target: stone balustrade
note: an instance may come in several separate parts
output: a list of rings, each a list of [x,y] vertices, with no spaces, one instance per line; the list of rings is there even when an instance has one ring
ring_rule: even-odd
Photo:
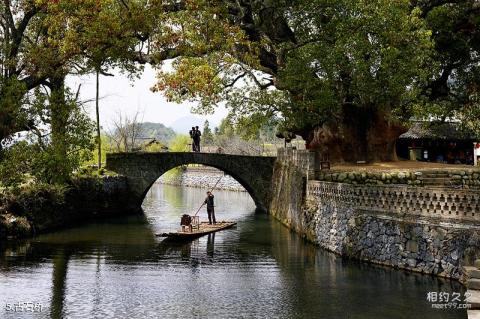
[[[333,201],[347,205],[361,211],[376,212],[390,214],[397,214],[403,217],[410,215],[415,216],[421,216],[431,218],[438,218],[460,222],[480,222],[480,191],[472,190],[457,190],[437,188],[417,187],[402,185],[357,185],[318,181],[308,181],[307,194],[323,201]]]

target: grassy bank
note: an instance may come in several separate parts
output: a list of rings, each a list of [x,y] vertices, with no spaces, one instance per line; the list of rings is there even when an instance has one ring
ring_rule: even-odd
[[[129,195],[126,179],[120,176],[108,176],[79,176],[75,178],[67,185],[63,186],[40,184],[33,184],[14,189],[4,189],[0,194],[0,238],[15,237],[26,237],[56,229],[72,226],[90,219],[119,214],[131,213],[139,210],[129,202]]]

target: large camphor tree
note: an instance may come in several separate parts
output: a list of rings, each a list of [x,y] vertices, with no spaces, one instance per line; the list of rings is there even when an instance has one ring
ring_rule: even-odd
[[[248,0],[224,1],[201,0],[197,1],[172,1],[162,15],[162,31],[151,38],[152,43],[158,43],[155,53],[145,61],[157,63],[171,58],[173,70],[160,71],[154,90],[162,91],[173,101],[194,100],[201,101],[196,111],[207,113],[224,100],[236,122],[245,126],[256,127],[273,116],[281,116],[283,136],[302,135],[308,147],[328,153],[332,161],[378,161],[395,160],[395,141],[406,128],[406,123],[414,116],[426,118],[458,118],[475,115],[478,104],[473,93],[478,91],[478,80],[472,79],[478,70],[478,50],[470,43],[478,34],[478,5],[473,1],[439,1],[375,0],[367,1],[329,0],[294,0],[288,1]],[[445,49],[447,39],[453,38],[463,45]],[[452,100],[453,90],[464,104]],[[471,92],[465,92],[465,80]],[[468,113],[465,108],[466,103],[470,105]]]
[[[51,99],[52,143],[58,145],[59,157],[66,152],[61,143],[65,138],[62,124],[69,112],[63,94],[65,76],[74,73],[105,72],[114,65],[133,73],[137,70],[136,62],[169,65],[160,72],[154,90],[163,91],[172,101],[200,100],[197,111],[207,113],[225,100],[235,123],[254,130],[273,117],[281,118],[281,134],[289,138],[295,134],[302,135],[308,147],[328,153],[333,161],[395,160],[395,140],[406,128],[405,124],[412,117],[443,120],[455,118],[474,128],[478,125],[479,51],[479,4],[473,0],[438,1],[376,0],[369,1],[325,0],[262,0],[81,0],[77,1],[57,0],[5,0],[0,2],[1,20],[0,143],[16,132],[32,128],[33,122],[23,98],[40,84],[51,88]]]

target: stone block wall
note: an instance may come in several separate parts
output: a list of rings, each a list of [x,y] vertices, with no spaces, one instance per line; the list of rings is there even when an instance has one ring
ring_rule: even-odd
[[[388,186],[381,187],[361,186],[313,181],[309,181],[306,204],[301,215],[309,216],[303,226],[318,245],[336,253],[383,265],[420,272],[459,279],[463,273],[463,266],[470,264],[480,253],[480,212],[478,208],[480,197],[476,194],[465,194],[466,192],[445,191],[436,194],[437,190],[430,190],[432,194],[427,201],[425,196],[430,193],[425,188]],[[475,208],[471,211],[462,213],[452,207],[464,204]],[[430,208],[428,202],[436,208],[435,201],[441,207],[438,211]],[[440,203],[448,204],[443,207]],[[408,206],[413,202],[412,208]]]
[[[129,153],[107,154],[106,163],[106,168],[126,177],[131,193],[132,200],[139,208],[149,189],[157,179],[165,173],[173,168],[186,165],[195,164],[203,165],[216,168],[221,170],[233,177],[245,188],[252,198],[259,210],[267,211],[271,197],[271,184],[273,168],[276,158],[274,157],[206,153],[184,152],[174,152],[140,153]]]
[[[466,267],[480,256],[480,191],[465,187],[476,180],[478,173],[473,170],[455,170],[451,172],[411,171],[385,172],[348,171],[342,172],[313,170],[316,176],[325,180],[313,180],[310,162],[314,155],[294,150],[284,150],[275,165],[272,184],[273,198],[270,213],[283,223],[309,240],[324,248],[341,255],[392,267],[457,279],[461,279]],[[461,188],[427,184],[429,178],[443,180],[458,179],[459,175],[461,181]]]
[[[289,163],[297,168],[301,172],[306,176],[308,175],[309,179],[314,179],[316,174],[318,174],[320,167],[319,161],[314,152],[307,150],[299,150],[292,148],[282,148],[277,150],[277,162],[282,163]]]
[[[480,190],[459,190],[436,188],[416,187],[401,185],[383,185],[379,186],[365,185],[356,185],[315,181],[308,181],[308,196],[316,198],[321,201],[332,201],[353,207],[357,210],[371,213],[392,215],[407,218],[414,216],[422,217],[441,222],[461,223],[467,225],[480,225]]]
[[[421,185],[422,183],[420,179],[421,174],[420,172],[400,171],[387,172],[375,171],[323,171],[318,174],[316,179],[321,181],[346,183],[355,185],[360,184],[375,185],[392,184]]]
[[[383,185],[395,184],[421,186],[437,186],[470,189],[468,188],[480,189],[480,170],[474,168],[470,169],[460,168],[453,168],[449,169],[411,170],[395,170],[383,171],[373,170],[369,171],[365,170],[351,171],[347,171],[338,169],[318,172],[315,179],[328,182],[337,182],[350,184]]]

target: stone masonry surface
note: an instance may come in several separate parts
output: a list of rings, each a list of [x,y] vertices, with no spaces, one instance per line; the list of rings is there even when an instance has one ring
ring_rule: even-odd
[[[396,176],[388,178],[384,171],[384,180],[390,179],[393,183],[362,183],[360,179],[375,180],[374,176],[364,172],[341,172],[342,176],[334,181],[313,180],[319,176],[326,176],[330,172],[318,170],[314,155],[294,150],[283,150],[275,165],[273,173],[271,214],[288,226],[322,247],[341,255],[393,267],[458,279],[462,280],[465,275],[465,266],[471,265],[480,255],[480,192],[473,189],[426,185],[422,183],[408,183],[409,180],[414,181],[423,174],[415,174],[410,177],[401,172],[395,172]],[[442,171],[437,178],[446,179],[452,178]],[[464,172],[461,176],[471,176],[473,181],[475,172]],[[382,179],[381,173],[378,178]]]
[[[258,209],[266,211],[268,210],[271,197],[271,182],[275,157],[257,156],[248,156],[224,154],[183,152],[162,152],[160,153],[129,153],[107,154],[106,167],[110,170],[122,175],[126,177],[132,194],[131,199],[138,206],[140,206],[146,194],[155,181],[165,173],[173,168],[190,164],[198,164],[213,167],[221,170],[233,177],[244,187],[251,196],[255,203]]]

